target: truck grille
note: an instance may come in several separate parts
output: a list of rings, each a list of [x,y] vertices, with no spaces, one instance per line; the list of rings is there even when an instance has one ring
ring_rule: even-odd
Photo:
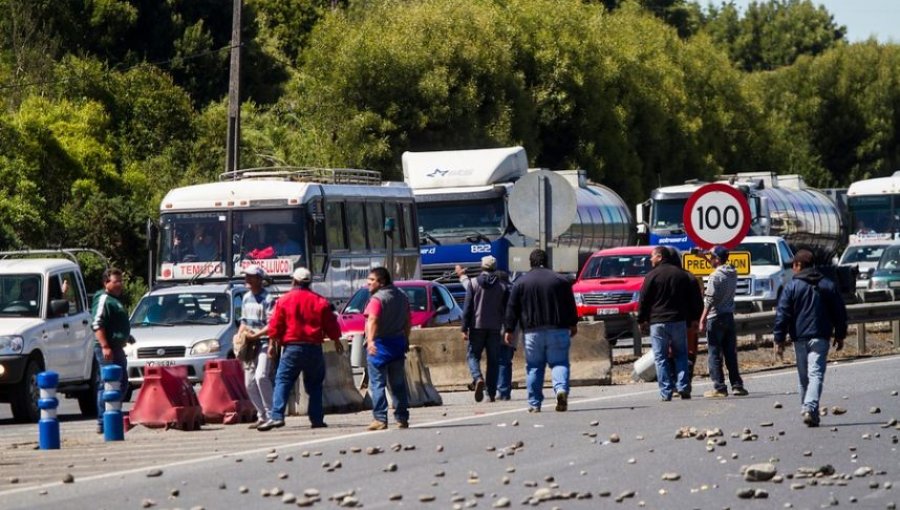
[[[186,348],[177,346],[169,346],[165,347],[149,347],[139,348],[137,352],[137,358],[176,358],[185,356]],[[163,353],[159,354],[161,350]]]
[[[455,264],[450,265],[444,264],[438,264],[434,265],[423,265],[421,271],[422,279],[432,281],[441,279],[440,282],[445,283],[458,281],[458,279],[454,273]],[[464,266],[466,270],[466,274],[470,277],[477,277],[480,272],[479,266],[467,267]]]
[[[632,301],[633,292],[595,292],[582,294],[585,305],[597,306],[600,305],[609,305],[626,304]]]
[[[752,279],[747,277],[742,278],[740,277],[737,279],[735,295],[742,296],[747,296],[752,294]]]

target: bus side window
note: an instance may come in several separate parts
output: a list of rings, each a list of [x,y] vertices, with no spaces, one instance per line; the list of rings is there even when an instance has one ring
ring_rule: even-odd
[[[366,235],[365,212],[364,205],[362,202],[348,202],[345,204],[347,215],[347,223],[349,235],[350,247],[351,251],[365,251],[367,248]]]
[[[366,218],[368,235],[370,246],[372,250],[385,250],[384,225],[384,214],[380,203],[372,202],[366,202]]]
[[[407,248],[414,248],[417,246],[416,242],[418,237],[413,220],[413,205],[405,202],[402,206],[403,221],[402,221],[403,246]]]
[[[342,250],[347,249],[347,245],[345,232],[344,209],[344,204],[340,202],[327,201],[325,207],[325,214],[327,243],[329,251]]]

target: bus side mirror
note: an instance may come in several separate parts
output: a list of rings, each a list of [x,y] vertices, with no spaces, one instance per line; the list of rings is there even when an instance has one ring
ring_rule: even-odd
[[[146,234],[147,246],[148,250],[154,250],[157,244],[159,233],[159,228],[156,222],[148,218],[146,225]]]

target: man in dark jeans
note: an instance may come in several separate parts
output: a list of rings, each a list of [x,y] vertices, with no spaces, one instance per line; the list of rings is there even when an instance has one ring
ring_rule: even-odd
[[[729,381],[735,396],[747,396],[739,370],[736,345],[737,340],[734,319],[734,298],[737,282],[737,273],[734,267],[728,263],[729,252],[724,246],[714,246],[706,258],[715,269],[708,279],[704,299],[704,308],[700,320],[700,331],[707,330],[708,362],[709,374],[715,388],[704,393],[704,398],[723,398],[729,396],[724,380],[723,361],[728,370]]]
[[[499,358],[501,343],[501,330],[509,292],[508,287],[499,277],[496,271],[496,258],[489,255],[482,258],[481,265],[482,271],[477,278],[469,280],[469,284],[466,289],[461,330],[463,339],[468,341],[467,354],[467,363],[473,380],[476,402],[482,402],[486,388],[490,402],[495,401],[498,388]],[[480,364],[482,351],[486,353],[486,381],[482,374]]]
[[[128,386],[127,360],[124,350],[125,344],[131,341],[129,315],[119,298],[123,292],[122,270],[111,268],[104,271],[102,277],[104,288],[95,294],[92,304],[92,327],[96,340],[94,349],[97,362],[100,367],[111,364],[117,365],[121,368],[120,389],[123,395],[127,392]],[[98,408],[97,427],[96,432],[101,435],[104,431],[103,418],[105,407],[103,396],[104,386],[101,382],[97,388],[97,404]]]

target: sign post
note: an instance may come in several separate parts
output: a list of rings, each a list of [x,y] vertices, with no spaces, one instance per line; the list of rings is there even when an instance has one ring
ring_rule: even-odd
[[[685,229],[689,237],[699,248],[707,250],[718,244],[730,249],[738,245],[748,233],[751,221],[748,199],[737,189],[724,183],[711,183],[703,186],[693,193],[687,201],[683,213]]]
[[[577,211],[575,190],[565,178],[551,171],[539,170],[527,174],[516,182],[509,198],[509,214],[513,224],[521,233],[538,241],[539,247],[547,252],[549,267],[559,270],[559,264],[553,264],[554,250],[549,246],[552,240],[563,234],[571,225],[576,217]],[[513,269],[512,259],[518,248],[511,248],[510,257],[510,269]]]

